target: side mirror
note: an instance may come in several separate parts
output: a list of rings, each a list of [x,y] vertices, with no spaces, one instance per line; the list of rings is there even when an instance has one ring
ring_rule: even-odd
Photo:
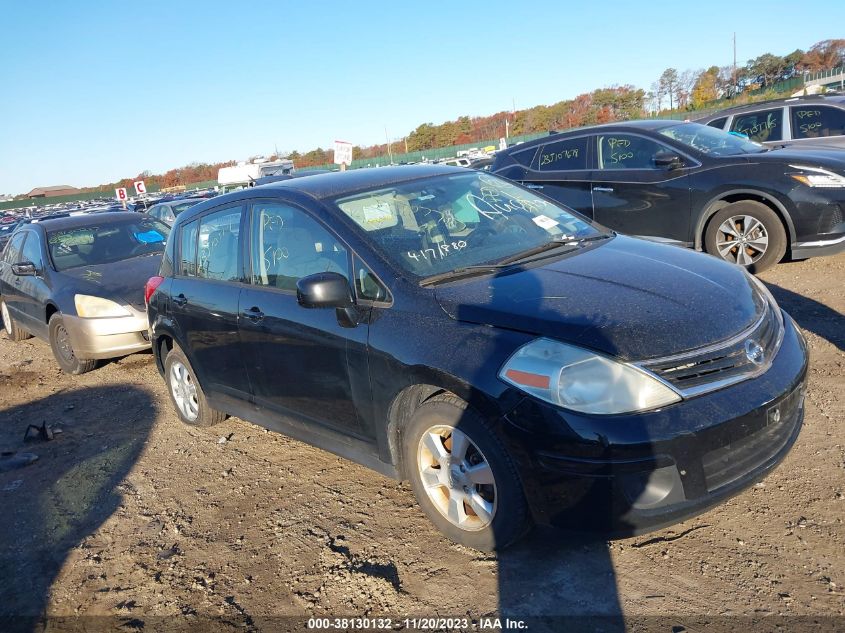
[[[343,275],[333,272],[323,272],[307,276],[297,281],[297,299],[299,304],[306,308],[345,308],[352,307],[354,303],[349,282]]]
[[[653,161],[656,167],[664,167],[670,170],[681,168],[683,166],[683,162],[680,156],[668,151],[662,151],[654,154]]]
[[[34,264],[28,261],[24,261],[12,265],[12,271],[14,275],[23,277],[24,276],[37,276],[37,270]]]

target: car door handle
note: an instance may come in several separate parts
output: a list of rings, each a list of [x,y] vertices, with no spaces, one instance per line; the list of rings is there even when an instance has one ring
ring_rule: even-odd
[[[526,184],[525,186],[529,189],[537,190],[541,190],[545,187],[541,185],[531,184]]]
[[[254,322],[258,322],[262,320],[265,315],[258,307],[253,307],[248,310],[243,310],[243,316],[249,319]]]
[[[593,186],[593,191],[612,192],[615,190],[611,187],[597,187]]]
[[[179,294],[179,295],[173,298],[173,303],[180,307],[181,307],[187,304],[188,300],[185,296],[184,294]]]

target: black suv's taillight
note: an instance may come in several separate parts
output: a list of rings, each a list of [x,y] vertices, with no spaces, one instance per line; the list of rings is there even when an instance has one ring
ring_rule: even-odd
[[[146,282],[144,296],[145,300],[145,304],[148,305],[150,298],[160,284],[164,281],[164,277],[158,276],[153,276]]]

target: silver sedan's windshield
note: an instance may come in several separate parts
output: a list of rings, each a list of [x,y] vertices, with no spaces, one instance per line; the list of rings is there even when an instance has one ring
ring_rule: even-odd
[[[553,241],[598,236],[601,232],[569,209],[493,175],[472,171],[465,174],[445,175],[422,179],[338,199],[336,203],[340,210],[357,223],[384,256],[413,275],[427,277],[465,267],[498,262]]]
[[[768,151],[766,147],[758,143],[751,141],[746,138],[708,126],[690,122],[686,122],[659,130],[660,134],[679,142],[700,152],[715,156],[729,156],[758,153]]]

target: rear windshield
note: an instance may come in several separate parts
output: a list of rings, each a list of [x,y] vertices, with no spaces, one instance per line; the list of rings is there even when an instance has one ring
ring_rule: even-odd
[[[50,254],[56,270],[61,271],[77,267],[111,263],[135,257],[163,253],[165,245],[170,229],[167,225],[152,218],[141,217],[120,222],[110,222],[96,225],[93,217],[91,226],[75,227],[64,230],[48,231],[47,236]]]

